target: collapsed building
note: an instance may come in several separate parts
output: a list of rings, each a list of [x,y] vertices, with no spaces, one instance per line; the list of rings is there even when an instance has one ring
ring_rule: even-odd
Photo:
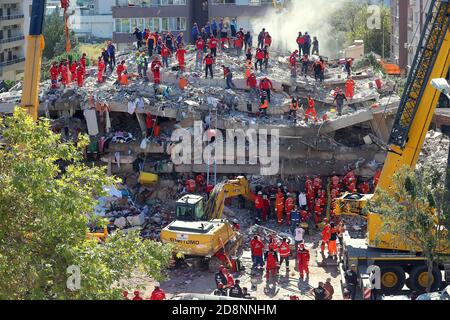
[[[353,71],[353,78],[356,82],[355,95],[344,107],[342,116],[337,116],[333,102],[334,89],[345,87],[346,76],[339,61],[328,61],[324,83],[317,83],[311,76],[292,79],[287,55],[281,52],[273,52],[267,72],[256,72],[258,79],[267,76],[273,83],[272,99],[266,118],[258,115],[259,98],[251,98],[246,90],[244,58],[235,56],[234,52],[219,53],[214,66],[215,79],[204,79],[202,71],[195,71],[195,52],[193,47],[188,47],[186,69],[190,71],[183,74],[174,67],[161,73],[162,85],[154,85],[149,71],[150,83],[141,78],[133,79],[128,87],[119,85],[115,73],[110,74],[104,83],[97,83],[96,66],[88,67],[84,87],[78,88],[75,83],[65,88],[51,89],[49,80],[41,83],[40,112],[53,120],[56,130],[61,130],[68,139],[80,131],[89,133],[94,148],[89,148],[88,153],[92,153],[109,168],[110,173],[124,175],[132,170],[133,163],[139,158],[145,170],[161,173],[197,173],[201,172],[228,175],[235,174],[260,175],[262,166],[259,159],[253,163],[248,151],[248,136],[246,143],[246,156],[224,153],[225,163],[219,164],[210,159],[202,161],[192,153],[192,161],[175,165],[169,156],[176,141],[170,141],[174,129],[185,129],[192,134],[197,120],[216,132],[223,132],[226,141],[225,129],[266,130],[269,136],[276,130],[279,141],[279,173],[283,179],[291,176],[344,174],[350,169],[354,169],[357,176],[372,177],[377,168],[382,166],[386,153],[386,144],[389,137],[391,125],[400,99],[395,93],[396,82],[390,79],[383,79],[383,84],[379,82],[380,77],[370,67]],[[288,115],[291,97],[299,97],[303,108],[309,95],[315,99],[319,122],[305,122],[301,109],[296,123]],[[20,100],[21,88],[19,83],[9,92],[0,94],[0,111],[9,112]],[[146,140],[145,117],[147,113],[158,117],[159,132]],[[135,53],[131,50],[119,54],[118,61],[125,60],[129,73],[136,73]],[[230,67],[234,74],[235,90],[227,89],[222,74],[222,65]],[[435,116],[435,129],[450,122],[450,114],[438,110]],[[180,78],[186,79],[188,84],[184,89],[179,87]]]

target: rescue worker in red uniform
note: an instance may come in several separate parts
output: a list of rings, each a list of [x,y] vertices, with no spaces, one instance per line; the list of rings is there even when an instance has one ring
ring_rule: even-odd
[[[281,191],[281,189],[278,189],[278,191],[276,195],[276,201],[275,205],[277,217],[277,221],[280,226],[283,222],[283,218],[284,200],[284,195]]]
[[[300,51],[296,50],[290,55],[289,60],[290,65],[292,68],[296,68],[297,66],[297,59],[299,55],[298,56],[298,52]]]
[[[255,235],[253,239],[250,241],[250,245],[252,257],[252,263],[253,261],[252,269],[253,269],[264,266],[263,255],[263,251],[264,245],[257,235]]]
[[[116,69],[117,77],[119,79],[120,79],[123,72],[126,71],[125,60],[122,60],[120,64],[118,65]]]
[[[311,116],[313,117],[315,122],[318,122],[317,115],[315,108],[315,103],[312,97],[310,96],[308,96],[308,107],[305,112],[305,120],[308,121],[309,117],[309,115],[313,115]]]
[[[194,179],[191,178],[186,181],[186,189],[188,193],[194,193],[196,188],[196,183]]]
[[[85,70],[81,64],[80,64],[77,69],[77,74],[76,72],[77,77],[77,81],[78,87],[83,87],[84,79]]]
[[[322,180],[320,176],[318,176],[314,178],[313,183],[313,188],[315,193],[317,194],[322,188]]]
[[[291,252],[287,238],[283,238],[283,239],[279,247],[280,261],[280,268],[282,264],[284,260],[286,264],[286,274],[290,273],[289,272],[289,259]]]
[[[266,260],[266,281],[269,281],[271,275],[274,279],[277,275],[278,265],[278,258],[276,252],[275,252],[272,247],[267,253]]]
[[[98,70],[98,75],[97,73],[98,78],[98,82],[101,83],[103,82],[103,76],[106,66],[102,58],[100,57],[98,60],[98,66],[97,64]]]
[[[218,42],[214,35],[211,35],[210,39],[208,41],[208,46],[210,50],[211,55],[215,58],[217,57],[217,48]]]
[[[322,207],[320,198],[316,198],[318,199],[315,199],[314,213],[314,221],[316,225],[320,223],[322,219],[323,208]]]
[[[263,195],[263,204],[262,219],[265,223],[268,219],[268,218],[270,211],[270,202],[267,196],[268,195]]]
[[[83,53],[81,58],[80,59],[80,64],[84,70],[84,74],[86,74],[86,65],[87,67],[86,53]]]
[[[257,196],[256,196],[254,201],[256,216],[256,218],[260,220],[262,217],[262,213],[264,204],[263,202],[262,193],[263,192],[259,191]]]
[[[377,169],[375,173],[374,178],[373,185],[374,183],[374,187],[375,189],[379,181],[381,174],[382,170],[381,172],[381,169]]]
[[[289,225],[290,225],[291,221],[291,212],[294,208],[295,204],[295,200],[293,198],[293,194],[288,193],[287,196],[287,198],[285,202],[285,208],[286,224]]]
[[[159,286],[155,285],[155,287],[153,291],[149,300],[165,300],[166,296],[165,293]]]
[[[360,192],[360,193],[364,194],[368,194],[370,191],[370,187],[368,182],[366,181],[364,181],[360,184],[359,184],[358,188]]]
[[[180,70],[183,72],[185,71],[185,54],[188,52],[181,46],[179,46],[178,50],[177,50],[175,55],[178,61]]]
[[[327,218],[325,218],[324,221],[325,225],[321,233],[321,254],[324,254],[325,246],[326,244],[328,247],[328,242],[330,238],[331,234],[331,227],[329,223]]]
[[[306,189],[306,193],[307,205],[310,212],[311,214],[314,210],[314,209],[315,201],[314,203],[315,197],[314,190],[312,186],[312,185]]]
[[[199,193],[203,192],[205,183],[205,180],[204,173],[201,173],[197,175],[195,179],[196,180],[197,192]]]
[[[271,91],[269,90],[273,89],[273,83],[266,77],[264,77],[260,82],[259,86],[260,90],[266,92],[268,101],[270,104],[271,100]]]
[[[309,266],[310,255],[309,250],[306,249],[303,243],[300,243],[299,248],[297,252],[297,263],[298,269],[300,276],[300,280],[303,280],[304,276],[305,273],[307,279],[309,276],[309,269],[308,264]]]
[[[63,85],[66,86],[70,84],[70,79],[69,70],[66,62],[62,62],[60,66],[60,72],[62,80]]]
[[[340,187],[340,178],[336,175],[331,178],[332,184],[332,188],[335,189],[339,189]]]
[[[162,64],[158,56],[156,56],[152,62],[151,65],[151,70],[153,74],[154,83],[156,84],[160,84],[161,83],[160,76],[160,69],[162,68]]]
[[[72,76],[72,81],[76,81],[77,79],[77,71],[78,65],[76,61],[74,61],[70,66],[70,72]]]
[[[53,88],[53,89],[58,87],[58,80],[59,72],[58,68],[57,63],[58,62],[54,61],[53,60],[52,65],[49,71],[50,75],[51,83],[51,88]]]
[[[210,194],[213,190],[214,189],[214,185],[210,183],[206,185],[206,190],[205,190],[207,194],[208,200],[210,196]]]
[[[131,299],[137,301],[142,300],[144,299],[140,296],[140,292],[136,290],[135,292],[134,290],[134,297]]]

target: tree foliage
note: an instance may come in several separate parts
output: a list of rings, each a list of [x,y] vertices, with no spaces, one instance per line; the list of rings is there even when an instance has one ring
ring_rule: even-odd
[[[380,14],[381,28],[369,28],[368,23],[372,21],[373,12],[369,11],[369,1],[361,1],[357,2],[353,1],[349,1],[338,8],[332,16],[330,23],[333,29],[337,33],[344,33],[346,36],[347,45],[351,44],[356,40],[364,40],[366,53],[374,52],[382,56],[383,56],[383,37],[384,39],[384,56],[388,57],[390,53],[391,21],[389,8],[384,6],[380,10]]]
[[[65,30],[64,17],[60,15],[60,10],[56,10],[45,17],[44,29],[43,31],[45,42],[45,47],[43,53],[44,57],[48,59],[52,59],[65,53],[66,41]],[[70,38],[72,51],[77,52],[78,50],[78,39],[75,33],[71,30],[69,30],[69,34]]]
[[[391,234],[393,240],[398,244],[402,243],[418,252],[422,252],[427,260],[429,284],[426,291],[430,291],[433,265],[439,259],[439,255],[446,246],[448,247],[449,235],[445,230],[448,225],[450,215],[447,194],[445,190],[444,177],[434,166],[423,166],[415,171],[405,167],[394,175],[392,188],[388,191],[378,189],[372,201],[368,203],[366,210],[381,214],[384,223],[381,234]]]
[[[91,167],[82,163],[84,148],[87,144],[88,138],[82,135],[77,144],[61,142],[60,137],[49,129],[49,122],[43,119],[36,124],[32,120],[23,110],[17,108],[14,115],[5,119],[4,123],[0,124],[0,133],[3,137],[0,152],[0,299],[119,299],[121,295],[120,280],[128,280],[134,270],[139,270],[158,280],[163,278],[163,269],[168,266],[172,247],[147,240],[142,240],[136,232],[125,234],[119,232],[109,235],[104,243],[87,239],[89,221],[85,214],[91,212],[97,203],[93,198],[104,194],[102,187],[115,182],[113,178],[106,176],[104,168]],[[67,268],[72,265],[79,266],[81,273],[81,289],[71,292],[66,285],[68,277]],[[58,161],[63,161],[68,164],[64,172],[59,168]]]

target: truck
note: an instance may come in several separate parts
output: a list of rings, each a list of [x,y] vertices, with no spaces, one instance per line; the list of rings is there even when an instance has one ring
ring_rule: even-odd
[[[421,36],[414,62],[409,74],[406,85],[392,129],[388,143],[389,149],[377,187],[388,192],[393,184],[393,175],[403,167],[415,168],[441,92],[432,87],[431,80],[439,78],[446,78],[450,68],[450,5],[449,0],[432,0],[425,24]],[[343,269],[347,270],[352,264],[356,264],[362,285],[368,286],[369,275],[375,266],[379,268],[380,272],[381,291],[386,294],[394,294],[400,292],[406,284],[413,291],[422,292],[427,288],[428,276],[425,256],[416,248],[411,248],[393,238],[391,234],[382,231],[383,225],[383,218],[380,214],[373,212],[366,213],[364,207],[375,195],[350,194],[346,193],[336,200],[335,211],[337,215],[356,215],[365,217],[367,221],[367,234],[365,238],[352,237],[348,233],[344,236],[343,253]],[[446,238],[438,249],[443,258],[441,262],[436,264],[433,269],[432,292],[442,287],[445,281],[450,282],[450,244]],[[430,215],[435,211],[430,210]]]

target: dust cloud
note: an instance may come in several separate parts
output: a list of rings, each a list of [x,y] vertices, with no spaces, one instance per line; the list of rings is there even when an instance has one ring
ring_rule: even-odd
[[[348,0],[337,0],[333,1],[325,0],[294,0],[289,8],[285,8],[282,12],[277,13],[271,10],[262,18],[251,20],[251,27],[255,34],[254,42],[257,42],[257,36],[263,27],[271,34],[274,48],[283,51],[287,50],[292,51],[298,48],[296,41],[299,31],[303,33],[307,32],[311,37],[316,36],[319,41],[320,54],[332,58],[336,58],[343,45],[344,35],[336,33],[332,28],[328,22],[334,11],[348,3]]]

